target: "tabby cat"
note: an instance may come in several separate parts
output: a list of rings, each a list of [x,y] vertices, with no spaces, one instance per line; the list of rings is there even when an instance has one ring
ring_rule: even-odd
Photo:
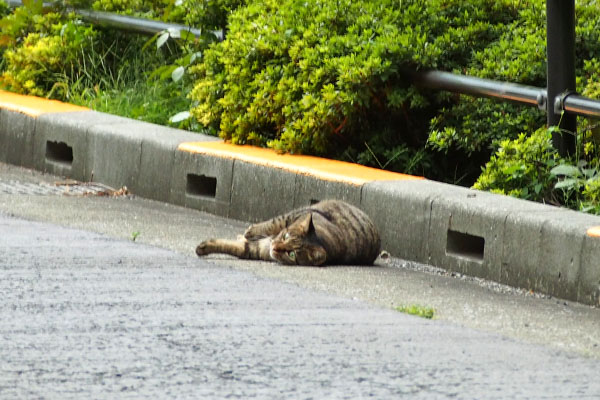
[[[297,209],[264,222],[251,225],[239,240],[211,239],[200,243],[196,249],[196,255],[201,256],[213,253],[223,253],[246,259],[277,261],[283,264],[317,266],[331,264],[371,265],[380,252],[380,236],[374,224],[366,214],[357,208],[345,202],[334,200],[326,200],[308,207]]]

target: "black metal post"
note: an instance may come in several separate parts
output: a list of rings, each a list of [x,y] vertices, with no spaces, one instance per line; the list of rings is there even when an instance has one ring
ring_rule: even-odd
[[[562,157],[575,153],[576,115],[564,113],[561,117],[564,97],[575,90],[575,0],[546,0],[547,25],[547,120],[548,126],[559,126],[560,132],[553,132],[553,143]]]

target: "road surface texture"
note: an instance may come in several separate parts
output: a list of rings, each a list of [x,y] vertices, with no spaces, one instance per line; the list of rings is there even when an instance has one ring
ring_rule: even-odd
[[[235,237],[246,224],[154,202],[125,197],[105,197],[94,194],[57,195],[57,178],[0,164],[0,224],[0,398],[401,398],[570,398],[600,398],[597,309],[532,295],[488,282],[449,276],[432,268],[398,260],[379,260],[376,267],[286,268],[269,263],[243,262],[226,257],[199,259],[193,256],[194,243],[214,234]],[[436,308],[437,319],[431,321],[398,313],[392,306],[417,302]]]
[[[516,341],[439,321],[430,321],[350,300],[224,267],[161,249],[44,223],[26,221],[2,215],[0,221],[2,231],[0,275],[1,309],[0,335],[2,339],[0,391],[1,398],[98,398],[102,397],[139,398],[212,398],[229,396],[243,398],[388,398],[404,395],[414,398],[454,397],[465,398],[593,398],[600,395],[599,361]]]

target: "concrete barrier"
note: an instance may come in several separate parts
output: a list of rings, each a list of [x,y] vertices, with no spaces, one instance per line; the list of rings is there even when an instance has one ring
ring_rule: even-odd
[[[170,196],[170,202],[225,217],[229,217],[234,159],[216,157],[208,155],[174,150],[175,157],[171,181],[172,185]]]
[[[0,160],[12,164],[32,168],[34,167],[33,143],[35,127],[35,118],[17,111],[6,109],[0,109]]]
[[[116,125],[128,120],[120,117],[86,110],[61,113],[51,113],[43,114],[36,118],[34,141],[34,167],[39,170],[83,181],[93,180],[93,158],[90,152],[90,139],[89,131],[93,126],[112,123]]]
[[[417,177],[383,171],[354,164],[305,156],[282,155],[270,150],[226,144],[215,138],[96,112],[80,107],[43,99],[0,92],[0,161],[28,167],[84,181],[94,180],[118,188],[126,185],[133,194],[250,222],[266,219],[291,209],[328,198],[338,198],[359,206],[373,218],[381,233],[384,248],[396,256],[437,266],[448,270],[481,277],[588,304],[600,305],[600,217],[427,180]]]

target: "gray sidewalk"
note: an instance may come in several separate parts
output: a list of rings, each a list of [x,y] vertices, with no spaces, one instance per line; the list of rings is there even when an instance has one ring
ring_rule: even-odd
[[[3,300],[0,304],[0,359],[0,398],[353,398],[507,398],[590,399],[600,397],[600,383],[597,378],[600,361],[516,341],[435,320],[430,321],[265,278],[154,247],[44,223],[32,222],[0,214],[0,290]]]

